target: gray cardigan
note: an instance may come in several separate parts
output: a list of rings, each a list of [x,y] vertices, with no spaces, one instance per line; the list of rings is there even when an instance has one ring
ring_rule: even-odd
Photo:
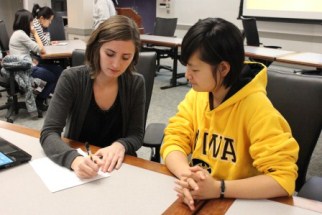
[[[41,133],[40,140],[42,146],[47,156],[60,165],[70,168],[73,161],[79,155],[76,150],[67,145],[61,138],[61,134],[65,126],[64,136],[70,139],[78,141],[82,127],[90,102],[90,98],[93,92],[93,80],[89,75],[89,68],[86,66],[79,66],[64,70],[57,84],[54,95],[49,106]],[[135,151],[141,147],[144,133],[145,111],[145,90],[144,79],[141,75],[136,73],[132,74],[125,73],[119,77],[119,91],[122,110],[123,123],[122,134],[122,138],[117,141],[124,145],[127,154],[132,155],[136,155]]]
[[[19,55],[30,55],[30,51],[32,51],[35,53],[41,52],[40,51],[40,49],[37,43],[33,41],[32,40],[23,30],[17,30],[15,31],[14,31],[10,38],[9,45],[10,54]]]

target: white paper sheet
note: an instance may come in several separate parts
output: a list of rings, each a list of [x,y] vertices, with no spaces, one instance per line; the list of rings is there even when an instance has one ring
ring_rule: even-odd
[[[96,177],[89,179],[82,179],[78,178],[74,172],[64,167],[58,165],[52,161],[47,157],[43,157],[45,158],[41,158],[30,161],[30,163],[33,168],[51,192],[56,192],[65,189],[73,187],[86,183],[103,178],[109,177],[111,175],[108,173],[104,173],[100,171]]]
[[[271,214],[278,215],[321,215],[320,213],[313,211],[301,208],[294,206],[292,206],[269,200],[246,200],[236,199],[232,205],[228,210],[225,215],[259,215],[257,214],[266,215],[273,215]]]
[[[51,45],[56,46],[64,46],[69,44],[66,42],[56,42],[58,43],[54,43]]]

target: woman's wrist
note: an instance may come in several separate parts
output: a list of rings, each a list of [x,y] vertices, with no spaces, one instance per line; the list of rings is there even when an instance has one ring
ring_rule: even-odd
[[[215,180],[214,178],[214,190],[213,188],[214,192],[214,196],[212,197],[217,198],[221,198],[221,180]]]
[[[219,198],[223,199],[225,196],[225,188],[226,190],[225,184],[225,180],[221,180],[220,183],[220,197]]]
[[[116,141],[111,145],[114,145],[121,149],[122,151],[123,149],[125,153],[126,149],[124,145],[121,143]]]
[[[77,168],[83,157],[84,156],[78,156],[76,157],[75,158],[72,162],[71,165],[70,169],[71,168],[74,172],[76,168]]]

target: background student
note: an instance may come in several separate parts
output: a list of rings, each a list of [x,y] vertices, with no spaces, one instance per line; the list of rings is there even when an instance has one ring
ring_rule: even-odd
[[[37,54],[33,54],[34,62],[37,62],[38,67],[33,71],[33,74],[38,77],[41,77],[41,79],[50,79],[50,87],[48,87],[43,91],[39,97],[37,102],[42,106],[48,108],[46,103],[46,99],[48,98],[50,94],[54,93],[55,86],[63,70],[62,66],[52,60],[44,60],[40,58]],[[33,18],[33,26],[41,40],[43,46],[51,45],[52,41],[51,42],[50,34],[48,31],[48,27],[49,27],[54,17],[54,13],[51,8],[46,6],[41,8],[38,4],[34,4],[32,11]],[[35,39],[32,34],[31,37],[34,41]],[[48,71],[52,73],[48,75]]]
[[[9,45],[10,54],[17,55],[26,55],[30,56],[30,51],[41,54],[45,53],[44,47],[37,33],[37,32],[33,26],[33,16],[28,10],[22,9],[16,12],[13,27],[14,32],[10,38]],[[50,92],[52,92],[57,82],[57,78],[55,74],[51,72],[41,65],[33,66],[31,75],[32,77],[41,79],[47,82],[44,88],[41,93],[36,96],[36,103],[38,110],[42,111],[46,111],[48,107],[44,104],[44,100],[49,96]],[[34,35],[36,42],[35,42],[30,38],[30,34]]]
[[[185,76],[193,87],[179,105],[177,114],[171,118],[165,132],[164,144],[162,145],[161,152],[166,165],[173,174],[178,177],[176,191],[184,203],[194,210],[194,199],[229,198],[245,198],[250,199],[265,198],[292,195],[295,188],[295,181],[297,177],[297,162],[299,146],[293,137],[288,123],[272,105],[266,95],[267,69],[264,65],[257,63],[244,63],[244,56],[243,39],[238,28],[231,23],[219,18],[210,18],[199,21],[191,27],[183,39],[181,62],[188,67]],[[187,155],[191,155],[189,161]]]
[[[48,29],[54,17],[54,13],[52,9],[46,6],[45,7],[41,7],[37,4],[34,4],[32,11],[32,14],[34,18],[33,21],[33,25],[39,36],[43,45],[46,46],[51,44],[50,32],[49,34]],[[33,35],[31,35],[31,37],[34,41],[35,40]]]
[[[96,29],[99,25],[101,23],[106,20],[110,17],[116,15],[116,10],[113,2],[111,1],[113,0],[94,0],[93,13],[93,28]]]
[[[133,72],[138,59],[140,44],[140,36],[137,26],[131,19],[124,16],[113,16],[100,25],[91,35],[88,41],[85,56],[87,65],[69,68],[64,71],[59,80],[48,110],[41,133],[40,142],[46,154],[55,162],[75,171],[75,174],[81,178],[89,178],[95,176],[99,169],[110,172],[121,167],[125,154],[136,155],[136,151],[141,147],[144,131],[145,86],[143,76]],[[102,148],[93,155],[94,161],[87,157],[83,157],[74,149],[68,146],[61,138],[61,134],[65,126],[65,137],[82,142],[87,142]]]

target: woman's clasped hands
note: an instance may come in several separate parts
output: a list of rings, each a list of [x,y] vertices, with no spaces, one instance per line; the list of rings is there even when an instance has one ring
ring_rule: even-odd
[[[114,142],[113,144],[107,147],[100,149],[94,154],[90,156],[86,157],[80,156],[76,157],[72,163],[71,167],[79,178],[91,178],[97,175],[100,169],[103,172],[111,172],[115,169],[119,169],[121,166],[124,159],[125,153],[125,149],[122,144],[118,142]]]
[[[175,188],[177,195],[183,203],[184,202],[191,210],[195,210],[195,200],[218,198],[220,194],[219,181],[215,180],[208,172],[208,171],[199,166],[194,166],[189,168],[190,173],[186,174],[182,174],[182,177],[175,182],[177,186]]]

